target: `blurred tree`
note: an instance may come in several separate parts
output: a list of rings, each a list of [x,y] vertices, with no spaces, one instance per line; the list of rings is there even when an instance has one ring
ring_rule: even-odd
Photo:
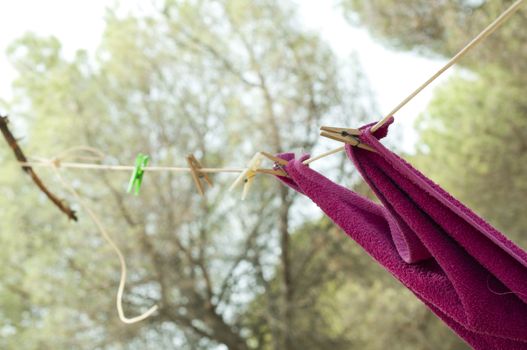
[[[440,88],[428,111],[416,122],[421,136],[418,154],[414,161],[426,173],[521,245],[527,248],[527,237],[524,233],[527,221],[523,218],[527,169],[522,161],[527,153],[524,142],[527,135],[522,127],[527,117],[527,109],[524,97],[527,93],[527,77],[524,72],[527,68],[527,33],[524,29],[527,24],[527,9],[524,5],[502,27],[462,60],[461,64],[470,70],[459,74]],[[388,0],[378,0],[367,2],[344,0],[341,3],[350,21],[363,23],[379,36],[397,47],[409,49],[420,49],[430,53],[451,56],[509,6],[514,1],[470,1],[452,0],[437,2],[414,0],[402,3]]]
[[[416,155],[410,157],[412,162],[425,173],[523,247],[527,249],[526,220],[524,214],[527,183],[525,160],[527,156],[525,124],[527,120],[527,106],[525,100],[527,89],[525,72],[527,67],[527,9],[525,6],[515,14],[496,32],[466,56],[460,63],[465,69],[438,88],[428,110],[419,118],[416,124],[420,136]],[[378,38],[391,47],[447,58],[452,56],[510,5],[514,1],[471,1],[457,0],[435,1],[413,0],[409,1],[375,0],[370,1],[340,0],[340,4],[351,24],[363,24]],[[439,339],[430,339],[430,347],[443,342]]]
[[[526,93],[526,86],[508,72],[490,67],[476,76],[457,76],[438,89],[428,111],[421,118],[418,125],[421,138],[420,155],[416,160],[419,165],[429,173],[438,181],[480,214],[494,224],[523,247],[527,249],[527,236],[524,231],[527,226],[527,219],[524,214],[527,195],[527,102],[524,97]]]
[[[414,49],[424,53],[451,57],[478,34],[515,1],[511,0],[490,1],[486,0],[448,0],[442,1],[408,0],[403,2],[391,0],[374,0],[370,1],[352,0],[338,0],[351,24],[365,24],[371,31],[375,35],[391,46],[402,49]],[[527,7],[524,6],[515,14],[497,31],[490,36],[482,44],[463,59],[462,64],[474,68],[484,68],[488,65],[497,65],[505,67],[512,73],[524,76],[527,68],[527,60],[523,59],[526,54],[527,31],[523,30],[527,23]]]
[[[291,212],[296,197],[275,181],[262,178],[244,205],[223,191],[231,177],[219,176],[214,179],[220,184],[208,192],[205,200],[198,197],[189,176],[147,173],[139,199],[122,193],[129,174],[71,171],[66,176],[97,212],[126,255],[130,273],[125,295],[125,313],[133,316],[156,302],[161,307],[157,315],[137,325],[124,326],[117,318],[113,301],[119,272],[115,256],[82,213],[80,224],[70,225],[29,184],[4,148],[1,156],[6,168],[0,175],[1,187],[0,239],[3,246],[0,290],[1,348],[109,349],[210,348],[248,349],[260,346],[251,341],[265,328],[266,343],[273,349],[295,349],[294,319],[315,322],[304,300],[297,302],[295,295],[303,295],[311,286],[294,282],[290,242]],[[259,149],[272,152],[313,147],[318,138],[317,128],[323,115],[330,112],[344,124],[354,125],[343,105],[361,116],[368,114],[356,89],[339,77],[339,67],[330,49],[315,35],[299,29],[294,8],[273,0],[164,1],[138,13],[124,13],[120,8],[107,12],[107,27],[96,58],[79,51],[70,60],[63,57],[59,40],[27,35],[12,45],[8,54],[19,75],[15,85],[15,97],[9,105],[15,126],[29,136],[22,144],[29,155],[50,156],[75,145],[86,144],[105,151],[107,163],[130,163],[138,152],[148,153],[156,164],[183,164],[186,153],[192,152],[208,166],[239,165]],[[256,295],[261,295],[257,322],[244,316],[248,305]],[[40,171],[49,184],[57,184],[50,172]],[[325,339],[324,329],[312,332],[313,338]],[[312,276],[313,283],[327,277],[321,274]],[[358,97],[350,103],[348,95]]]
[[[337,227],[325,219],[305,223],[293,235],[291,253],[295,258],[292,265],[294,291],[293,300],[295,305],[299,305],[302,311],[296,313],[292,321],[293,349],[364,349],[371,350],[388,348],[393,349],[412,349],[421,350],[437,348],[437,344],[441,344],[441,349],[469,349],[466,345],[425,308],[418,299],[368,256],[354,241],[350,239]],[[261,295],[254,300],[246,315],[256,325],[263,325],[252,339],[259,349],[274,349],[270,343],[269,330],[260,319],[267,317],[259,306],[265,296]],[[274,280],[272,292],[275,294],[279,280]]]

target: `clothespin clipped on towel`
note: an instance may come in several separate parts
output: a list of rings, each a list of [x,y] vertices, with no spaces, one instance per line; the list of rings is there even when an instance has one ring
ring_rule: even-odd
[[[358,136],[360,136],[361,132],[359,129],[347,128],[341,128],[333,127],[323,126],[319,129],[321,130],[320,135],[334,140],[343,142],[352,145],[352,146],[361,148],[369,151],[376,152],[373,148],[365,144],[361,143]]]
[[[244,185],[242,197],[243,201],[246,197],[257,173],[262,173],[281,176],[288,176],[283,170],[267,169],[260,168],[262,161],[262,157],[264,156],[272,160],[276,163],[287,164],[286,161],[276,157],[264,152],[257,152],[251,159],[247,167],[238,177],[234,182],[229,189],[229,191],[233,190],[237,186],[244,180]]]
[[[262,151],[261,154],[265,157],[272,161],[273,161],[274,165],[273,167],[273,171],[271,174],[284,177],[288,177],[288,175],[286,171],[285,172],[285,167],[288,163],[288,161],[284,159],[275,156],[269,153]]]
[[[195,157],[195,156],[191,154],[187,156],[187,162],[191,170],[191,174],[195,184],[201,196],[204,196],[204,188],[201,179],[203,179],[211,188],[213,184],[211,180],[206,173],[201,172],[200,170],[202,167],[199,161]]]
[[[277,176],[288,177],[288,174],[283,169],[288,163],[287,161],[281,158],[275,156],[269,153],[261,151],[259,154],[267,158],[272,161],[273,161],[274,164],[273,169],[263,169],[259,168],[255,172],[268,174]]]
[[[288,160],[287,162],[286,160],[275,156],[269,153],[265,152],[262,151],[261,154],[272,161],[277,165],[280,166],[284,166],[288,164]]]

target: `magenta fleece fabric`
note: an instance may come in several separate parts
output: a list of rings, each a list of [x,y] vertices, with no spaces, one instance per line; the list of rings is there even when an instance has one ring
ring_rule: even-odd
[[[292,153],[278,155],[290,162],[284,168],[290,177],[279,177],[281,181],[297,191],[307,196],[370,255],[420,299],[440,318],[463,339],[475,349],[527,349],[527,254],[469,209],[402,159],[383,146],[378,139],[387,135],[388,124],[374,134],[370,133],[371,124],[362,128],[360,141],[373,147],[377,153],[350,146],[345,147],[347,154],[380,200],[381,206],[331,181],[302,163],[307,156],[296,159]]]

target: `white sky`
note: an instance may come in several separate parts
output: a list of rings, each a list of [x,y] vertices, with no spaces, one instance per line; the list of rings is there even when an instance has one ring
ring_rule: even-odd
[[[402,53],[388,50],[373,40],[366,30],[351,27],[343,18],[331,0],[297,0],[303,22],[308,28],[316,30],[329,42],[339,56],[346,57],[353,51],[358,52],[366,74],[376,95],[382,112],[386,113],[390,110],[441,66],[442,62],[419,57],[411,53]],[[0,14],[2,18],[2,27],[0,31],[0,98],[10,98],[10,85],[16,74],[5,58],[5,51],[10,42],[31,30],[41,35],[55,35],[63,44],[66,54],[70,54],[80,48],[92,51],[97,47],[104,27],[104,8],[111,3],[106,0],[18,0],[14,1],[0,0]],[[433,89],[429,88],[417,97],[396,116],[405,134],[405,149],[410,150],[415,139],[412,127],[415,117],[424,110],[430,99]],[[373,120],[382,116],[372,116]]]
[[[2,26],[0,30],[0,97],[10,97],[10,84],[14,77],[14,72],[7,61],[5,53],[7,47],[11,42],[30,30],[42,36],[49,35],[56,35],[64,45],[66,52],[70,53],[80,48],[93,49],[98,45],[104,25],[103,17],[105,4],[110,2],[103,0],[91,0],[87,1],[75,0],[0,0],[0,15],[2,19]]]

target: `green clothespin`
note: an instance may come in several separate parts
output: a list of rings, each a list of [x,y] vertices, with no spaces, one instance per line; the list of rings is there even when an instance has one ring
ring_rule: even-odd
[[[135,167],[129,182],[127,192],[130,193],[134,190],[134,194],[138,196],[140,190],[144,173],[144,167],[148,166],[149,156],[139,153],[136,158]]]

